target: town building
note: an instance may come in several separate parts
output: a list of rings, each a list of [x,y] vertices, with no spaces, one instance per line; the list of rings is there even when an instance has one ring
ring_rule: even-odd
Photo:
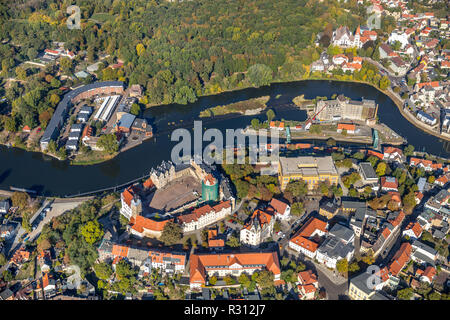
[[[273,232],[273,228],[275,219],[272,215],[261,210],[257,209],[254,212],[247,222],[243,227],[240,232],[240,242],[246,245],[253,247],[257,247],[268,238],[272,236]]]
[[[319,100],[314,108],[315,115],[313,120],[332,122],[338,121],[346,119],[364,121],[375,119],[377,114],[378,106],[374,100],[361,99],[362,101],[351,100],[340,94],[335,100]]]
[[[303,226],[290,240],[288,246],[295,251],[303,254],[312,259],[315,258],[317,249],[319,247],[319,243],[320,237],[324,236],[327,232],[328,223],[323,221],[316,218],[310,218]]]
[[[223,277],[230,275],[238,277],[243,273],[250,275],[257,271],[263,270],[267,270],[273,273],[275,282],[280,280],[281,270],[278,255],[276,251],[272,252],[222,253],[210,253],[206,254],[200,253],[192,254],[190,258],[190,285],[191,289],[199,289],[208,283],[208,278],[214,276],[219,277]]]
[[[290,181],[297,180],[302,180],[306,182],[309,189],[312,189],[318,185],[321,181],[327,181],[331,184],[337,184],[339,177],[338,173],[331,156],[321,157],[302,156],[300,157],[292,158],[280,157],[279,160],[278,176],[280,183],[281,189],[284,190]]]

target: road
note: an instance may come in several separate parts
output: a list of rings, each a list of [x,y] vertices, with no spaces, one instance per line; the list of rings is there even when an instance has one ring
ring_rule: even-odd
[[[40,234],[44,225],[51,221],[52,218],[59,216],[65,212],[74,208],[86,200],[87,199],[72,199],[72,201],[67,201],[65,198],[64,201],[55,200],[52,205],[51,210],[47,214],[45,218],[41,220],[38,226],[27,236],[30,242],[35,240]],[[26,232],[20,225],[17,233],[13,243],[10,248],[8,255],[9,260],[14,254],[21,246],[22,244],[21,236]],[[1,273],[9,267],[9,263],[8,263],[0,269]],[[46,206],[42,206],[38,211],[41,211]],[[44,204],[46,203],[44,200]]]

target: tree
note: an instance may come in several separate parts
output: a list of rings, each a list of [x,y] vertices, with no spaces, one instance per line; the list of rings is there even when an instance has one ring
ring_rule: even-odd
[[[123,280],[129,278],[133,278],[136,274],[136,272],[129,262],[126,261],[122,259],[122,260],[119,261],[116,266],[116,275],[118,279],[122,281]]]
[[[330,146],[334,146],[336,145],[336,141],[332,138],[329,138],[326,142],[327,145]]]
[[[343,274],[349,271],[349,268],[347,258],[346,260],[345,258],[338,261],[337,261],[336,265],[336,269],[339,273]]]
[[[411,300],[411,299],[413,295],[413,289],[411,288],[407,288],[397,291],[397,298],[401,300]]]
[[[80,231],[84,238],[87,243],[92,244],[93,244],[102,238],[104,233],[103,230],[102,226],[100,224],[97,220],[92,220],[94,221],[89,221],[80,228]]]
[[[227,246],[232,247],[239,247],[240,245],[239,239],[238,238],[234,236],[230,236],[229,240],[226,243]]]
[[[17,123],[15,118],[13,117],[7,117],[4,123],[4,126],[7,131],[12,132],[16,132],[17,130]]]
[[[376,170],[376,174],[381,177],[382,175],[383,177],[386,173],[386,168],[387,166],[385,162],[380,162],[377,166]]]
[[[434,291],[435,292],[430,293],[427,298],[429,299],[427,300],[441,300],[441,296],[438,292]]]
[[[243,273],[239,276],[238,281],[239,283],[245,287],[248,287],[250,285],[251,281],[248,276],[244,273]]]
[[[160,239],[164,244],[168,245],[172,245],[178,242],[182,239],[182,231],[181,226],[177,224],[172,221],[168,221],[164,226]]]
[[[274,119],[275,115],[274,111],[271,109],[269,109],[266,113],[267,118],[269,123]]]
[[[138,116],[140,114],[141,110],[140,106],[138,105],[140,104],[134,103],[133,103],[131,107],[130,113],[136,116]]]
[[[217,282],[217,277],[215,276],[213,276],[209,278],[209,284],[214,286]]]
[[[379,86],[381,90],[383,90],[387,89],[390,85],[391,83],[388,77],[387,76],[383,76],[380,81]]]
[[[296,216],[300,216],[304,214],[305,212],[305,210],[302,202],[296,202],[292,204],[291,209],[291,213]]]
[[[12,195],[11,198],[12,204],[14,207],[18,207],[22,209],[26,207],[27,207],[28,203],[30,198],[28,194],[24,192],[19,192],[15,191]]]
[[[302,180],[297,180],[293,181],[290,181],[286,187],[286,191],[291,192],[294,197],[298,198],[303,196],[307,194],[308,192],[308,188],[306,182],[305,182]]]
[[[251,124],[252,128],[256,130],[257,129],[261,126],[259,119],[255,118],[251,120]]]
[[[409,156],[413,155],[414,151],[414,146],[412,145],[408,145],[404,150],[404,155],[408,157]]]
[[[7,263],[7,261],[5,257],[1,252],[0,255],[0,267],[1,267]]]
[[[97,143],[98,147],[102,148],[106,153],[112,154],[118,151],[119,145],[116,136],[113,134],[108,134],[100,136]]]
[[[366,254],[368,255],[363,256],[362,259],[363,262],[368,265],[372,265],[375,261],[375,259],[373,255],[373,251],[371,248],[370,251]]]
[[[274,286],[274,274],[271,272],[267,270],[263,270],[258,274],[256,279],[259,286],[263,289],[269,288],[273,288]]]
[[[100,279],[107,280],[112,276],[113,272],[112,267],[108,264],[104,262],[102,262],[94,265],[94,268],[93,266],[96,276]]]
[[[355,272],[359,270],[360,268],[357,262],[355,262],[351,263],[348,267],[348,271],[351,272]]]
[[[248,79],[252,85],[256,86],[257,87],[270,84],[272,80],[272,75],[273,73],[271,69],[267,66],[263,64],[255,64],[248,69],[247,74]]]
[[[236,282],[236,280],[232,277],[228,275],[223,278],[223,279],[227,285],[234,285]]]

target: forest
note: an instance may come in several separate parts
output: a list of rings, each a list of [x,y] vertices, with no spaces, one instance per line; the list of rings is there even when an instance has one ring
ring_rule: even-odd
[[[113,63],[119,59],[125,63],[121,69],[104,68],[97,73],[100,80],[121,80],[129,84],[139,84],[145,87],[147,93],[141,103],[152,105],[175,103],[184,104],[195,101],[197,97],[245,87],[266,85],[272,82],[299,79],[304,75],[306,66],[312,62],[321,49],[312,45],[316,39],[316,35],[329,24],[333,26],[344,24],[354,29],[362,21],[364,14],[359,18],[351,13],[359,14],[355,0],[347,5],[353,9],[348,12],[341,8],[333,1],[319,3],[314,0],[282,0],[234,1],[230,0],[173,2],[138,0],[101,0],[59,1],[24,0],[12,2],[2,0],[0,6],[0,18],[2,25],[0,32],[1,79],[3,83],[0,94],[6,98],[3,102],[12,108],[12,118],[2,124],[13,131],[26,124],[32,128],[39,124],[45,128],[62,94],[60,85],[69,86],[75,84],[70,79],[61,81],[61,75],[70,76],[77,71],[76,66],[83,62],[91,63],[96,62],[101,54],[111,55],[106,62]],[[52,48],[52,41],[65,42],[65,48],[77,52],[77,57],[72,61],[66,58],[61,59],[59,66],[49,66],[42,70],[35,68],[24,68],[22,62],[35,59],[45,48]],[[66,24],[67,17],[66,10],[70,4],[77,4],[81,10],[81,30],[69,29]],[[9,77],[17,80],[5,82]]]

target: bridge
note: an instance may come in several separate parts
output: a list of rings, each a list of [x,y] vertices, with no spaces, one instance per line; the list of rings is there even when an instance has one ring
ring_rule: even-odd
[[[378,149],[379,147],[379,137],[378,130],[374,129],[373,130],[373,136],[372,134],[373,142],[373,147],[374,149]]]
[[[287,125],[285,129],[286,131],[286,142],[287,144],[291,143],[291,138],[290,127],[288,126]]]

